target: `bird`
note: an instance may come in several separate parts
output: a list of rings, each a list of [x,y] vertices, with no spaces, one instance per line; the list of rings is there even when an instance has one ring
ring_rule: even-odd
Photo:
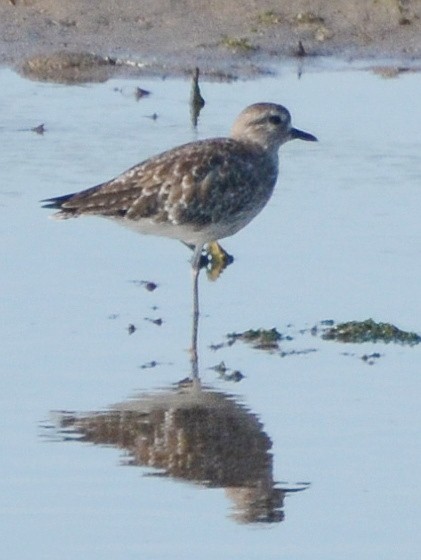
[[[278,151],[281,145],[291,140],[317,141],[316,137],[292,126],[290,112],[283,106],[275,103],[261,102],[247,106],[235,119],[229,136],[199,140],[178,146],[143,161],[110,180],[82,191],[42,200],[44,207],[59,210],[53,217],[63,219],[89,215],[105,217],[143,234],[150,234],[177,239],[193,249],[192,268],[197,275],[200,269],[202,253],[205,247],[236,233],[247,225],[265,206],[271,197],[278,177]]]

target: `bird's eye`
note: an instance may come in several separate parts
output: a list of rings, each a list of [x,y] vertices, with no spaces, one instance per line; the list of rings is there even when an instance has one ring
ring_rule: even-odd
[[[282,120],[280,116],[276,115],[272,115],[268,117],[268,121],[272,124],[277,125],[281,124]]]

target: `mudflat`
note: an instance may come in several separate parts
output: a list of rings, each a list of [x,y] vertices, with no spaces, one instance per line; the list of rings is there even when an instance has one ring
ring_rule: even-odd
[[[59,66],[62,55],[67,65],[76,65],[76,60],[65,57],[83,54],[93,57],[89,64],[114,63],[178,75],[199,65],[204,75],[231,74],[237,76],[259,74],[288,57],[335,57],[345,61],[359,59],[387,60],[392,64],[417,64],[421,59],[421,0],[294,0],[141,0],[71,0],[0,0],[0,64],[18,67],[30,61],[55,61]]]

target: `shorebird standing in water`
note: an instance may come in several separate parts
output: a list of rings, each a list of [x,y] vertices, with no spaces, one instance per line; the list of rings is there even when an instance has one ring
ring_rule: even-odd
[[[282,144],[294,139],[317,141],[315,136],[292,127],[290,113],[283,106],[270,103],[257,103],[244,109],[234,122],[230,137],[200,140],[177,147],[144,161],[111,180],[83,191],[45,200],[45,207],[60,210],[53,217],[64,219],[88,215],[102,216],[143,233],[175,238],[194,248],[192,263],[194,270],[198,270],[204,246],[234,234],[247,225],[263,208],[271,197],[278,176],[278,150]]]
[[[290,113],[281,105],[270,103],[256,103],[243,110],[234,123],[229,137],[208,139],[192,142],[172,149],[144,161],[111,180],[83,191],[45,200],[45,207],[59,210],[55,217],[64,219],[88,215],[103,216],[142,233],[176,238],[194,249],[192,264],[194,275],[194,316],[197,321],[198,311],[197,280],[204,247],[234,234],[247,225],[263,208],[271,197],[278,175],[278,151],[281,145],[292,139],[317,141],[315,136],[292,127]]]

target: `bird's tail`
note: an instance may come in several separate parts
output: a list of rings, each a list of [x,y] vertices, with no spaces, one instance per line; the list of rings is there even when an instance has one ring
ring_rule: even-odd
[[[43,203],[42,208],[54,209],[61,210],[52,216],[55,218],[58,219],[65,219],[73,217],[76,213],[74,209],[68,208],[62,206],[71,199],[75,195],[73,194],[64,195],[56,197],[42,200],[41,203]]]

